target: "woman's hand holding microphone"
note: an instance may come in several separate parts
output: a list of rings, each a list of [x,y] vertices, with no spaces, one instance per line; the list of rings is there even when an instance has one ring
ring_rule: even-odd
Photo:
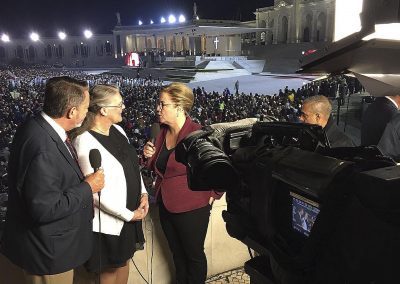
[[[143,150],[143,154],[146,159],[151,158],[154,154],[156,149],[154,145],[151,141],[148,141],[145,145]]]

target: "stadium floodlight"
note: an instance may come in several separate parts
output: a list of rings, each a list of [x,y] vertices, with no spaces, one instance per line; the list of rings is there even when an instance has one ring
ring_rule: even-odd
[[[150,20],[150,24],[154,24],[153,20]]]
[[[92,37],[93,35],[92,31],[88,30],[85,30],[84,33],[85,38],[87,38],[88,39]]]
[[[165,21],[167,20],[163,17],[162,16],[160,22],[163,23],[167,22]]]
[[[58,31],[58,35],[59,39],[64,40],[65,40],[67,36],[65,32],[60,31],[59,33]]]
[[[140,19],[138,22],[138,25],[142,25],[143,23]]]
[[[3,33],[1,37],[1,39],[4,43],[9,42],[10,42],[10,39],[8,35],[4,33]]]
[[[39,36],[36,32],[32,32],[30,35],[30,39],[34,42],[35,42],[39,41],[40,37]]]
[[[168,18],[168,22],[171,24],[175,23],[176,21],[176,17],[174,15],[170,15]]]
[[[180,15],[179,17],[179,21],[178,19],[179,23],[184,23],[186,20],[184,16],[185,15]]]

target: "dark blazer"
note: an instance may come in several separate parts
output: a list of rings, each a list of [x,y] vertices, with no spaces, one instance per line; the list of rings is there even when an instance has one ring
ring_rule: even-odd
[[[155,186],[156,192],[156,197],[159,198],[162,194],[162,200],[166,209],[170,212],[175,213],[180,213],[189,211],[203,207],[207,205],[211,196],[218,199],[222,196],[222,193],[217,193],[213,191],[196,192],[189,189],[187,181],[187,177],[186,166],[176,161],[175,156],[175,151],[172,151],[169,157],[164,175],[159,171],[155,165],[166,136],[167,130],[167,126],[163,126],[155,142],[156,151],[152,158],[147,161],[147,167],[157,173]],[[195,123],[188,117],[185,123],[179,133],[177,143],[178,143],[189,134],[192,132],[200,129],[201,125]]]
[[[391,100],[385,97],[379,97],[369,106],[365,112],[362,117],[361,134],[361,145],[364,146],[377,145],[381,138],[387,124],[398,112],[398,110]]]
[[[328,120],[327,124],[324,129],[331,147],[333,148],[336,147],[351,147],[355,146],[354,142],[340,129],[337,126],[334,122],[334,121],[331,116]]]
[[[392,158],[397,162],[400,162],[400,112],[388,123],[383,134],[378,144],[378,148],[383,154]]]
[[[44,275],[61,273],[72,269],[82,264],[90,257],[92,249],[92,235],[93,199],[91,189],[88,183],[82,182],[84,178],[78,166],[60,137],[42,116],[38,115],[28,121],[18,129],[12,143],[9,164],[9,199],[4,232],[2,240],[2,251],[11,261],[31,274],[38,275]]]

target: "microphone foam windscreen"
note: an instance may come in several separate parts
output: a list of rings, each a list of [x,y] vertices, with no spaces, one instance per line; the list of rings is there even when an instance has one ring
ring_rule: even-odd
[[[98,149],[91,149],[89,153],[89,160],[92,167],[92,168],[97,169],[101,167],[101,155]]]
[[[153,123],[151,127],[150,139],[154,141],[158,135],[160,131],[160,124],[158,123]]]

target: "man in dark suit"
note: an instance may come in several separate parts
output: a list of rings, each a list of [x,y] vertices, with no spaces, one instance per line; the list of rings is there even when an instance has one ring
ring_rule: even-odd
[[[392,158],[398,163],[400,162],[400,113],[398,113],[387,125],[377,146],[382,153],[383,154]]]
[[[400,96],[388,96],[377,98],[367,109],[363,115],[362,119],[361,132],[361,145],[366,146],[377,145],[381,138],[386,126],[393,118],[398,112],[400,104]]]
[[[93,193],[100,191],[104,184],[104,174],[101,170],[84,178],[76,160],[76,154],[67,137],[66,132],[80,125],[84,119],[88,110],[89,102],[89,95],[86,83],[67,77],[50,78],[46,86],[43,112],[25,123],[17,130],[11,148],[8,173],[9,179],[9,201],[5,227],[2,242],[2,252],[9,260],[23,270],[26,283],[73,283],[73,269],[81,265],[89,258],[92,248]]]
[[[337,127],[333,120],[331,116],[332,107],[331,103],[327,97],[319,95],[307,98],[304,102],[302,106],[300,120],[306,123],[318,125],[322,127],[325,132],[331,147],[351,147],[355,145],[351,139]]]

